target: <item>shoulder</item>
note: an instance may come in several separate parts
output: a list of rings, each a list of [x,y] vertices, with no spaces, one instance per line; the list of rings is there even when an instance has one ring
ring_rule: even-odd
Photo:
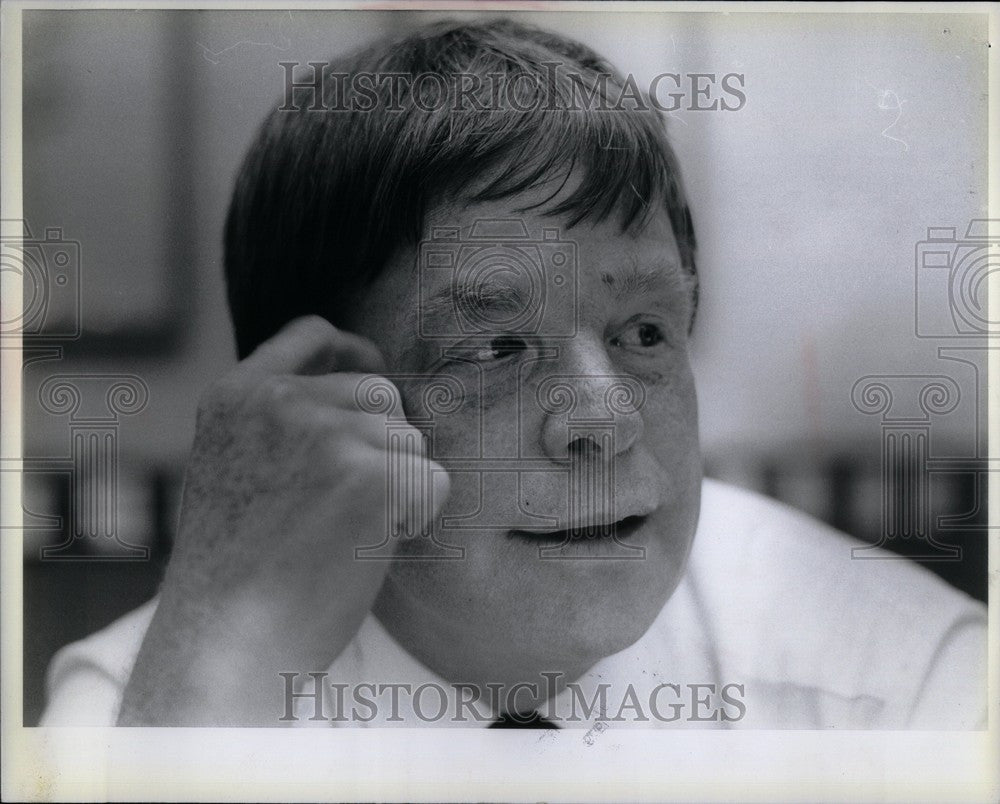
[[[942,707],[971,707],[979,689],[985,690],[985,607],[920,566],[882,550],[854,550],[867,546],[800,512],[756,494],[714,481],[705,481],[698,532],[689,569],[724,667],[780,694],[843,702],[856,711],[865,710],[871,722],[918,723],[923,715],[944,717]],[[963,724],[980,717],[967,712],[956,719]]]

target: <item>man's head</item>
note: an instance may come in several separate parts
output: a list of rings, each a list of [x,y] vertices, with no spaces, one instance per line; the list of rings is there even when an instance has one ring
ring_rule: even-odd
[[[696,399],[686,348],[695,307],[694,236],[675,161],[657,113],[621,101],[623,81],[597,55],[575,42],[505,21],[468,25],[441,23],[330,66],[330,73],[374,75],[374,101],[350,79],[325,81],[320,104],[308,93],[269,117],[238,179],[226,231],[226,271],[239,351],[243,357],[293,317],[313,312],[375,341],[398,380],[407,414],[431,435],[431,456],[449,470],[452,492],[432,539],[403,541],[377,607],[378,614],[417,656],[447,676],[491,666],[505,680],[525,668],[567,672],[627,646],[645,632],[681,577],[697,519],[700,479]],[[426,391],[434,382],[457,390],[450,405],[431,410]],[[376,77],[411,75],[408,85]],[[427,73],[445,81],[412,81]]]
[[[226,279],[239,356],[244,357],[294,317],[315,312],[337,324],[352,305],[353,294],[367,286],[399,249],[415,245],[425,234],[425,215],[447,201],[484,201],[512,198],[521,191],[579,169],[584,180],[573,195],[545,210],[572,223],[616,217],[624,229],[638,227],[655,211],[667,211],[685,269],[694,274],[694,235],[677,165],[657,111],[635,111],[618,73],[595,52],[571,40],[506,20],[471,24],[443,22],[427,26],[400,40],[383,40],[356,54],[331,61],[323,70],[322,97],[310,88],[299,89],[269,115],[249,151],[236,183],[224,234]],[[408,88],[391,79],[395,74],[409,77]],[[299,81],[313,80],[307,68]],[[419,76],[441,76],[445,81],[423,79]]]

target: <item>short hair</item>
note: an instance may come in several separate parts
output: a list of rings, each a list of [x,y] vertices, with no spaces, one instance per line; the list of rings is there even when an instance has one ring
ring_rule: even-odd
[[[569,228],[585,220],[597,222],[618,211],[622,231],[643,226],[656,209],[666,209],[685,269],[695,275],[695,235],[676,159],[667,139],[664,119],[647,104],[621,104],[624,80],[600,55],[573,40],[504,18],[477,22],[439,21],[396,39],[387,39],[323,66],[324,81],[318,91],[293,84],[294,102],[287,97],[265,120],[238,173],[225,227],[225,269],[230,310],[241,360],[294,317],[315,313],[340,326],[356,293],[372,281],[400,248],[420,242],[426,213],[445,200],[475,202],[508,198],[579,168],[582,178],[573,192],[559,204],[540,209],[540,214],[569,216]],[[354,83],[333,78],[365,74],[438,75],[439,103],[426,103],[421,94],[431,83],[412,81],[403,90],[386,80],[362,97]],[[461,80],[477,87],[471,98]]]

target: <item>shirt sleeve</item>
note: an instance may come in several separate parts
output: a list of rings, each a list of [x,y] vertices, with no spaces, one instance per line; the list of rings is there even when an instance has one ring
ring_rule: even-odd
[[[122,688],[112,679],[92,663],[78,662],[69,668],[61,669],[54,683],[50,684],[47,706],[38,725],[44,726],[114,726],[116,721],[121,699]]]
[[[40,720],[40,726],[113,726],[116,722],[123,694],[147,629],[156,608],[155,598],[95,634],[66,646],[57,652],[50,663],[46,678],[47,704]]]
[[[955,620],[940,640],[929,664],[912,711],[908,727],[912,729],[983,729],[987,727],[987,624],[985,611],[969,607],[970,611]]]

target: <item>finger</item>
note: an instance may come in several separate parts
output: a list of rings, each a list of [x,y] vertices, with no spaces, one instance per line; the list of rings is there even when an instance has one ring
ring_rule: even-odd
[[[386,501],[389,521],[395,523],[395,533],[389,535],[412,538],[430,534],[434,529],[436,519],[450,490],[450,481],[446,472],[439,464],[424,457],[415,441],[409,444],[404,442],[397,450],[390,447],[387,458]]]
[[[300,377],[295,381],[302,394],[318,404],[340,409],[354,410],[393,421],[406,421],[405,413],[399,389],[390,379],[379,374],[363,374],[352,372],[337,372],[320,376]]]
[[[356,412],[349,412],[326,405],[319,406],[312,400],[300,401],[288,410],[287,415],[297,421],[311,423],[323,437],[343,439],[350,443],[361,443],[382,452],[403,441],[414,443],[422,455],[429,449],[428,437],[417,428],[413,427],[403,418],[393,421],[384,417]]]
[[[385,364],[381,354],[371,341],[355,334],[338,329],[320,316],[306,316],[292,321],[270,339],[258,347],[241,365],[241,370],[248,374],[283,374],[320,375],[339,371],[384,372]]]

